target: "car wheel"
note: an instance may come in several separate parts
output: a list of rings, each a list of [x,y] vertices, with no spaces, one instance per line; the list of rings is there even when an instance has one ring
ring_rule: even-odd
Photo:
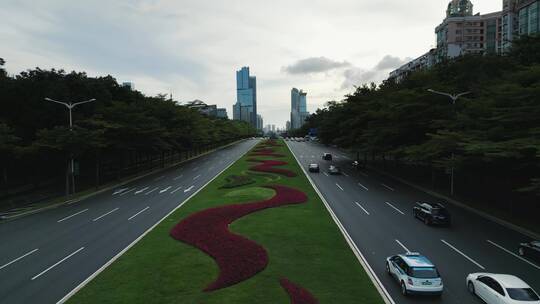
[[[518,252],[520,256],[524,256],[525,255],[525,251],[524,248],[520,247],[518,251]]]
[[[471,294],[476,295],[475,290],[474,284],[471,282],[469,282],[468,285],[468,289]]]
[[[405,284],[402,280],[401,285],[401,291],[404,296],[407,296],[408,294],[408,292]]]

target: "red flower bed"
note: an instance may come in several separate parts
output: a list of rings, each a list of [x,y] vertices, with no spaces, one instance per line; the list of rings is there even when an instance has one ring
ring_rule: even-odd
[[[277,153],[267,152],[253,152],[255,153],[251,153],[250,156],[261,156],[278,157],[285,157],[285,155]]]
[[[275,185],[266,187],[276,191],[276,195],[268,200],[243,204],[237,204],[213,208],[201,211],[191,215],[179,223],[170,231],[170,235],[175,239],[191,245],[203,251],[215,260],[220,270],[218,278],[204,289],[204,291],[212,291],[230,286],[248,279],[264,269],[268,263],[268,256],[266,251],[263,247],[244,237],[230,232],[227,227],[237,219],[254,212],[269,208],[292,204],[298,204],[307,202],[307,197],[303,192],[284,186]]]
[[[297,176],[297,174],[289,170],[285,169],[273,168],[275,166],[281,166],[286,165],[289,163],[283,161],[267,160],[248,159],[248,161],[253,162],[260,162],[261,164],[250,167],[249,170],[261,172],[274,173],[283,175],[289,177],[293,177]]]
[[[280,281],[281,286],[286,290],[289,295],[292,304],[314,304],[318,303],[317,299],[307,290],[293,283],[286,278],[282,278]]]

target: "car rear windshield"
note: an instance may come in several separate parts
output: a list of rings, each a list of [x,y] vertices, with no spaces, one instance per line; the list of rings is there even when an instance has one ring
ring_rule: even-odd
[[[436,268],[430,267],[411,267],[409,273],[410,271],[409,276],[416,278],[438,278],[439,274]]]
[[[536,293],[530,288],[508,288],[507,291],[509,295],[513,300],[522,301],[536,301],[540,300],[540,299]]]

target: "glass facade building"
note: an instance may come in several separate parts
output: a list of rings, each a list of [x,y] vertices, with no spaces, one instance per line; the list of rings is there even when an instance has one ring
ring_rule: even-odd
[[[291,112],[290,129],[296,129],[301,128],[309,114],[307,110],[307,93],[301,90],[294,88],[291,91]]]
[[[242,69],[236,72],[237,88],[237,101],[233,108],[233,120],[242,120],[250,123],[253,127],[258,128],[257,119],[257,101],[256,80],[256,76],[250,76],[249,67],[243,67]]]

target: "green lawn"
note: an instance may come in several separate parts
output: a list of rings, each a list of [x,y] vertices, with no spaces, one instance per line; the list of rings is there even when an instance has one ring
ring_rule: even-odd
[[[231,189],[222,189],[228,176],[247,174],[250,163],[243,157],[189,201],[161,223],[138,243],[70,299],[69,303],[238,303],[290,303],[288,296],[279,283],[280,278],[285,277],[307,289],[322,303],[383,303],[382,299],[359,263],[299,166],[285,144],[274,150],[287,156],[280,160],[288,161],[290,165],[278,167],[295,171],[299,175],[293,178],[283,177],[272,174],[250,174],[255,183]],[[171,228],[190,214],[212,207],[229,204],[255,201],[272,197],[273,190],[259,187],[271,184],[281,184],[304,191],[309,197],[308,203],[267,209],[243,217],[231,225],[230,230],[248,238],[267,249],[270,263],[266,269],[248,280],[227,288],[212,292],[201,291],[218,276],[218,270],[214,260],[196,248],[173,239],[168,235]]]

